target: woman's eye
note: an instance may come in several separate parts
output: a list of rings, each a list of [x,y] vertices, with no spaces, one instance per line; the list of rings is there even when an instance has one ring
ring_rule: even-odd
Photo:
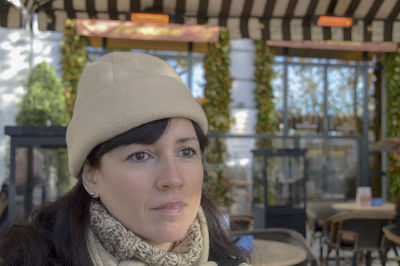
[[[191,157],[195,155],[196,153],[194,149],[190,148],[185,148],[180,151],[181,156],[190,158]]]
[[[130,157],[130,159],[138,162],[144,161],[148,159],[149,157],[149,155],[147,153],[143,152],[139,152],[132,154]]]

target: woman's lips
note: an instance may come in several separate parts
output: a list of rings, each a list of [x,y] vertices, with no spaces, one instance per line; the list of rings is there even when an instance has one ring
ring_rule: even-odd
[[[180,213],[184,209],[186,205],[184,202],[180,201],[173,201],[165,203],[164,203],[154,208],[151,209],[154,211],[159,212],[163,214],[171,215],[175,215]]]

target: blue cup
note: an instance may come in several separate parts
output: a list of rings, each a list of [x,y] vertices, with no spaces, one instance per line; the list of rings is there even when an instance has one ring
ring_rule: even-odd
[[[377,198],[372,198],[372,206],[382,206],[383,204],[383,199],[380,197],[375,197]]]

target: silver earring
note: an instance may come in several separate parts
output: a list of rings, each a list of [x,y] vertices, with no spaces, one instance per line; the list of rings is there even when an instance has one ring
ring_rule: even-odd
[[[88,194],[92,197],[96,196],[95,195],[95,191],[94,193],[93,191]]]

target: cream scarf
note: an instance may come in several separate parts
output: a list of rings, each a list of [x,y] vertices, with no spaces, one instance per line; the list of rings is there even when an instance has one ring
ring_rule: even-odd
[[[209,245],[208,230],[204,214],[201,208],[196,219],[190,227],[187,234],[183,240],[176,242],[170,252],[166,252],[150,245],[132,232],[128,230],[118,221],[112,216],[108,212],[101,203],[94,199],[90,206],[90,223],[91,227],[88,236],[88,243],[92,259],[95,265],[107,266],[122,265],[126,266],[141,265],[204,265],[211,266],[217,264],[214,262],[208,262]]]

